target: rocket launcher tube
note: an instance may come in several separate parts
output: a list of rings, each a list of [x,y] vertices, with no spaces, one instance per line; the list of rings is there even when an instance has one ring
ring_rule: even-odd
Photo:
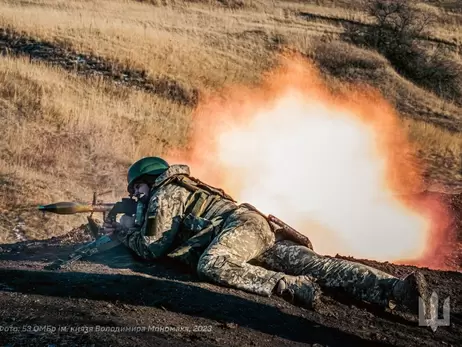
[[[118,214],[125,214],[129,216],[134,216],[137,212],[138,205],[143,204],[131,198],[123,198],[119,201],[114,203],[84,204],[73,202],[61,202],[38,206],[38,211],[48,212],[65,215],[81,213],[91,213],[90,217],[87,217],[89,222],[89,227],[94,237],[98,237],[99,232],[99,228],[91,218],[92,214],[95,212],[102,212],[104,221],[110,223],[115,222]]]
[[[59,214],[73,214],[77,213],[98,212],[108,212],[114,207],[115,203],[107,203],[95,205],[86,204],[82,204],[74,202],[60,202],[52,204],[38,206],[38,210],[45,212],[49,212]]]
[[[131,198],[123,198],[122,200],[114,203],[87,204],[83,204],[75,202],[61,202],[38,206],[38,210],[40,211],[66,215],[68,214],[102,212],[106,215],[107,214],[109,221],[114,221],[117,214],[123,213],[132,216],[136,214],[137,210],[137,201]]]

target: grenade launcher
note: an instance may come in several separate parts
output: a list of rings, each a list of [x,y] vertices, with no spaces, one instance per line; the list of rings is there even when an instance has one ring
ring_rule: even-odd
[[[92,204],[84,204],[73,202],[61,202],[45,205],[38,206],[39,211],[61,214],[92,213],[87,217],[89,229],[95,240],[82,246],[68,256],[66,260],[59,259],[44,268],[48,270],[57,270],[71,264],[79,259],[110,249],[120,244],[115,235],[109,234],[103,236],[100,232],[100,228],[97,223],[93,220],[92,216],[94,212],[102,212],[104,221],[110,223],[115,222],[118,214],[126,214],[131,216],[135,216],[135,224],[138,224],[142,216],[140,212],[141,204],[131,198],[124,198],[120,201],[113,203],[102,203],[96,201],[96,191],[93,195],[93,200]]]

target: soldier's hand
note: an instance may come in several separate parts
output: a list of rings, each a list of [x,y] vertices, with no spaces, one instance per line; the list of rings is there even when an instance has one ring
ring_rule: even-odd
[[[103,234],[105,234],[116,233],[119,229],[120,231],[121,227],[119,223],[115,222],[109,222],[105,221],[103,224],[102,230]]]
[[[134,227],[135,225],[135,217],[124,214],[120,219],[120,225],[124,228],[129,229]]]

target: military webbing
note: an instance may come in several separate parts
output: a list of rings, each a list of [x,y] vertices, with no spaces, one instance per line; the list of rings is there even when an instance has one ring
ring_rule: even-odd
[[[168,253],[167,256],[195,269],[199,260],[200,256],[216,235],[216,229],[237,207],[234,200],[221,190],[207,185],[196,179],[183,175],[176,175],[174,182],[192,192],[185,204],[185,208],[184,215],[186,219],[193,214],[193,219],[198,218],[209,221],[209,225],[198,232],[190,234],[187,227],[183,236],[178,239],[180,245],[175,244],[173,251]],[[184,236],[187,239],[183,240]]]
[[[207,218],[218,215],[231,213],[236,207],[230,209],[229,202],[237,202],[222,190],[208,185],[192,177],[184,175],[176,175],[168,179],[164,184],[173,180],[193,193],[186,203],[185,212],[185,216],[191,213],[195,216]],[[264,214],[252,205],[248,203],[244,203],[239,206],[245,207],[258,213],[264,217],[268,222],[273,232],[281,234],[285,238],[312,249],[313,247],[309,238],[299,232],[273,216],[270,218]],[[216,220],[211,220],[215,225],[224,219],[220,218]]]
[[[197,189],[188,199],[186,203],[185,211],[184,215],[192,214],[196,216],[201,216],[204,210],[205,206],[209,204],[211,201],[216,199],[216,195],[210,195],[201,190]]]
[[[196,216],[202,216],[204,212],[207,208],[211,206],[221,198],[229,200],[235,203],[235,200],[224,192],[223,190],[210,186],[202,182],[197,179],[187,176],[181,175],[177,175],[175,181],[179,184],[187,189],[193,193],[189,198],[186,203],[185,212],[185,216],[191,213]],[[219,213],[218,208],[215,212]]]
[[[238,207],[233,204],[237,202],[221,189],[213,187],[193,177],[182,174],[178,174],[170,177],[161,183],[156,189],[173,182],[180,185],[193,193],[188,199],[185,205],[184,217],[191,213],[196,216],[201,216],[205,213],[203,217],[208,218],[215,215],[226,213],[227,214]]]

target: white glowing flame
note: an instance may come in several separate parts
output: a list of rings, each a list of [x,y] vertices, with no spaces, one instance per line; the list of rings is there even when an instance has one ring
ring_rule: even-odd
[[[169,152],[169,161],[190,164],[193,175],[208,183],[222,188],[240,202],[249,202],[266,214],[275,215],[310,238],[317,253],[333,255],[338,254],[370,259],[437,266],[442,261],[431,251],[444,237],[443,228],[449,216],[438,201],[398,198],[397,194],[420,191],[422,182],[420,166],[391,105],[374,89],[350,85],[334,94],[312,64],[299,56],[281,60],[281,66],[266,76],[260,86],[231,86],[222,92],[202,98],[193,115],[193,125],[188,150]]]
[[[401,204],[385,186],[386,159],[376,152],[375,134],[372,128],[347,111],[316,100],[310,100],[293,89],[283,96],[269,109],[261,109],[243,124],[234,124],[218,135],[217,158],[220,166],[230,172],[238,188],[233,193],[238,200],[252,203],[265,213],[274,214],[308,236],[312,241],[317,251],[324,254],[340,254],[379,260],[390,260],[421,256],[425,248],[425,238],[421,236],[428,228],[427,221]]]

